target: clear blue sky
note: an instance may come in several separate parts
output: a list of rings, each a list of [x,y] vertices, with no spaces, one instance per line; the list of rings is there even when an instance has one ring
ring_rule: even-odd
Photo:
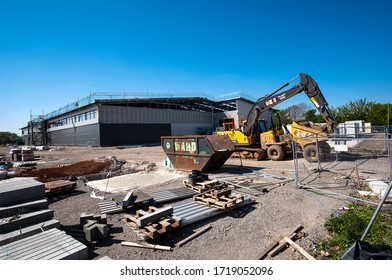
[[[141,91],[178,92],[189,91],[217,95],[239,91],[258,97],[270,92],[303,71],[314,78],[331,106],[336,107],[361,98],[382,103],[392,102],[392,15],[392,1],[384,0],[275,1],[251,0],[224,1],[220,0],[105,0],[84,1],[64,0],[0,0],[0,86],[1,110],[0,131],[8,131],[20,134],[20,128],[26,125],[31,112],[35,115],[47,113],[94,92],[132,92]],[[300,102],[310,102],[300,95],[282,104],[281,109]]]

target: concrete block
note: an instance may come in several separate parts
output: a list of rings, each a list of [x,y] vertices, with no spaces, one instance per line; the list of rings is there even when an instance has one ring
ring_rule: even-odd
[[[133,198],[133,191],[129,191],[131,192],[128,192],[126,196],[124,198],[122,202],[122,207],[124,208],[130,205]]]
[[[86,240],[91,243],[94,242],[96,242],[99,238],[100,233],[99,230],[96,225],[97,223],[97,221],[93,221],[89,220],[83,227],[83,232],[84,230]]]
[[[55,259],[59,260],[64,259],[71,259],[75,260],[82,259],[87,259],[88,255],[88,250],[87,246],[67,235],[66,233],[55,228],[53,228],[46,231],[38,233],[23,239],[1,246],[0,247],[0,260],[46,260]]]
[[[97,229],[98,227],[99,233],[99,238],[102,239],[108,237],[109,233],[108,235],[108,226],[107,224],[103,224],[97,223],[99,224],[96,224]]]
[[[0,246],[11,243],[24,238],[40,233],[43,231],[46,231],[53,228],[60,228],[60,223],[58,220],[52,219],[51,220],[45,221],[26,227],[21,228],[13,231],[1,234],[0,235]]]
[[[107,222],[107,216],[106,214],[98,215],[82,213],[80,217],[80,225],[82,226],[86,224],[89,220],[93,221],[97,221],[99,223],[106,224]]]
[[[44,183],[42,183],[32,178],[11,178],[13,179],[4,180],[0,181],[0,207],[5,207],[20,203],[37,200],[45,198],[45,187]]]
[[[8,219],[4,219],[3,221],[0,221],[0,234],[5,233],[12,231],[17,230],[21,228],[33,225],[42,222],[49,220],[53,218],[53,210],[45,209],[46,210],[42,210],[29,213],[20,215],[20,216],[9,217]]]
[[[48,209],[48,203],[46,199],[40,199],[42,200],[37,200],[29,202],[14,205],[6,207],[0,207],[0,218],[4,218],[19,214],[19,215],[44,209]]]
[[[109,235],[108,232],[108,228],[107,224],[102,224],[92,220],[88,220],[88,221],[83,227],[83,232],[84,230],[86,240],[91,243],[96,242],[101,239],[105,238]]]
[[[92,219],[94,216],[94,214],[92,214],[82,213],[80,216],[80,225],[83,226],[89,221],[87,220],[92,220]]]

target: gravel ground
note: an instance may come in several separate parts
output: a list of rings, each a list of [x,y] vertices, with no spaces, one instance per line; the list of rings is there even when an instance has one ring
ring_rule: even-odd
[[[314,245],[327,236],[324,224],[327,218],[338,209],[346,205],[348,201],[340,197],[321,196],[296,188],[291,182],[281,185],[277,184],[266,186],[263,191],[252,191],[239,189],[254,199],[255,203],[175,230],[165,236],[153,241],[152,243],[174,247],[176,243],[209,223],[213,228],[180,248],[175,248],[171,251],[164,251],[127,247],[119,244],[123,241],[140,242],[139,237],[123,222],[122,213],[107,216],[110,227],[110,236],[93,245],[89,244],[89,259],[96,259],[105,256],[115,259],[164,260],[194,260],[253,259],[279,237],[287,236],[299,224],[303,225],[304,237],[295,241],[308,252],[313,253]],[[145,166],[152,163],[156,165],[153,169],[140,168],[127,183],[127,187],[116,191],[126,193],[126,191],[135,187],[146,192],[151,192],[181,187],[188,173],[174,170],[162,165],[166,156],[160,146],[149,147],[130,147],[122,149],[113,148],[71,147],[63,147],[48,151],[36,151],[34,155],[39,155],[38,168],[54,167],[105,157],[115,157],[130,165]],[[100,214],[98,204],[101,200],[89,196],[93,189],[83,180],[78,180],[77,188],[73,193],[49,199],[49,208],[54,210],[55,218],[59,220],[63,230],[72,235],[78,231],[80,213]],[[223,178],[233,171],[241,173],[250,169],[260,170],[289,179],[293,178],[294,168],[293,160],[285,160],[278,162],[229,159],[222,169],[209,174]],[[305,259],[298,253],[288,248],[272,259]],[[349,185],[345,190],[349,195],[353,190]],[[112,193],[99,193],[107,198],[111,197]],[[0,152],[4,154],[8,153],[8,149],[3,147]],[[265,182],[271,182],[269,178],[264,178]]]

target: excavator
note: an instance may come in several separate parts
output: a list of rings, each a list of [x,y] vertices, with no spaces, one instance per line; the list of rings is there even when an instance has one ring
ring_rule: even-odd
[[[320,159],[322,159],[332,150],[326,140],[327,136],[334,133],[337,123],[330,111],[327,103],[317,83],[308,75],[304,73],[301,73],[284,84],[279,88],[271,93],[257,100],[249,112],[246,121],[242,122],[241,129],[236,129],[234,123],[234,119],[223,119],[223,129],[214,133],[220,135],[227,135],[237,147],[242,158],[250,158],[258,160],[269,158],[274,161],[278,161],[283,159],[287,153],[292,153],[292,146],[293,138],[302,152],[305,159],[310,162],[316,162]],[[309,121],[293,121],[291,133],[284,124],[282,125],[278,112],[274,107],[303,91],[315,106],[320,114],[325,119],[325,125],[317,125]],[[301,81],[292,88],[282,92],[280,91],[299,77]],[[269,118],[262,117],[269,114]]]

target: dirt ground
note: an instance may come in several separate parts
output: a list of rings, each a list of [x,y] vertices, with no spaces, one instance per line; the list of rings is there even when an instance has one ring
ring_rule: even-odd
[[[330,215],[350,202],[343,197],[320,195],[296,188],[293,182],[269,185],[270,178],[260,178],[267,184],[264,188],[256,190],[236,189],[255,200],[253,204],[221,214],[217,216],[179,228],[150,243],[175,247],[176,243],[209,223],[213,228],[180,248],[175,248],[171,251],[164,251],[127,247],[119,244],[123,241],[139,242],[139,237],[123,222],[123,213],[108,215],[108,222],[110,226],[110,236],[93,245],[89,244],[89,259],[96,259],[106,256],[113,259],[168,260],[237,259],[254,259],[274,241],[290,234],[297,225],[302,224],[304,236],[295,242],[318,259],[323,258],[317,248],[318,242],[328,236],[323,224]],[[146,192],[151,192],[181,187],[189,172],[181,172],[163,165],[166,156],[160,146],[138,147],[140,146],[122,148],[78,147],[54,147],[50,150],[33,152],[41,158],[37,161],[37,168],[60,167],[84,161],[107,157],[114,157],[118,160],[124,162],[130,167],[140,167],[133,170],[141,176],[137,188]],[[80,214],[85,213],[100,214],[98,204],[101,200],[90,196],[92,188],[87,185],[84,177],[80,175],[76,190],[72,193],[49,199],[49,208],[54,210],[55,219],[59,220],[63,229],[69,234],[75,233],[80,223]],[[208,173],[212,177],[227,178],[236,174],[246,179],[246,174],[251,170],[261,171],[287,179],[294,179],[294,166],[292,158],[277,162],[268,160],[258,161],[230,158],[221,169]],[[272,259],[305,259],[302,255],[288,247]],[[0,147],[0,154],[7,154],[10,148]],[[348,194],[354,191],[349,184],[344,191]],[[111,193],[100,193],[107,198],[111,197]],[[158,180],[165,173],[165,180]],[[171,178],[167,179],[168,174],[172,174]]]

